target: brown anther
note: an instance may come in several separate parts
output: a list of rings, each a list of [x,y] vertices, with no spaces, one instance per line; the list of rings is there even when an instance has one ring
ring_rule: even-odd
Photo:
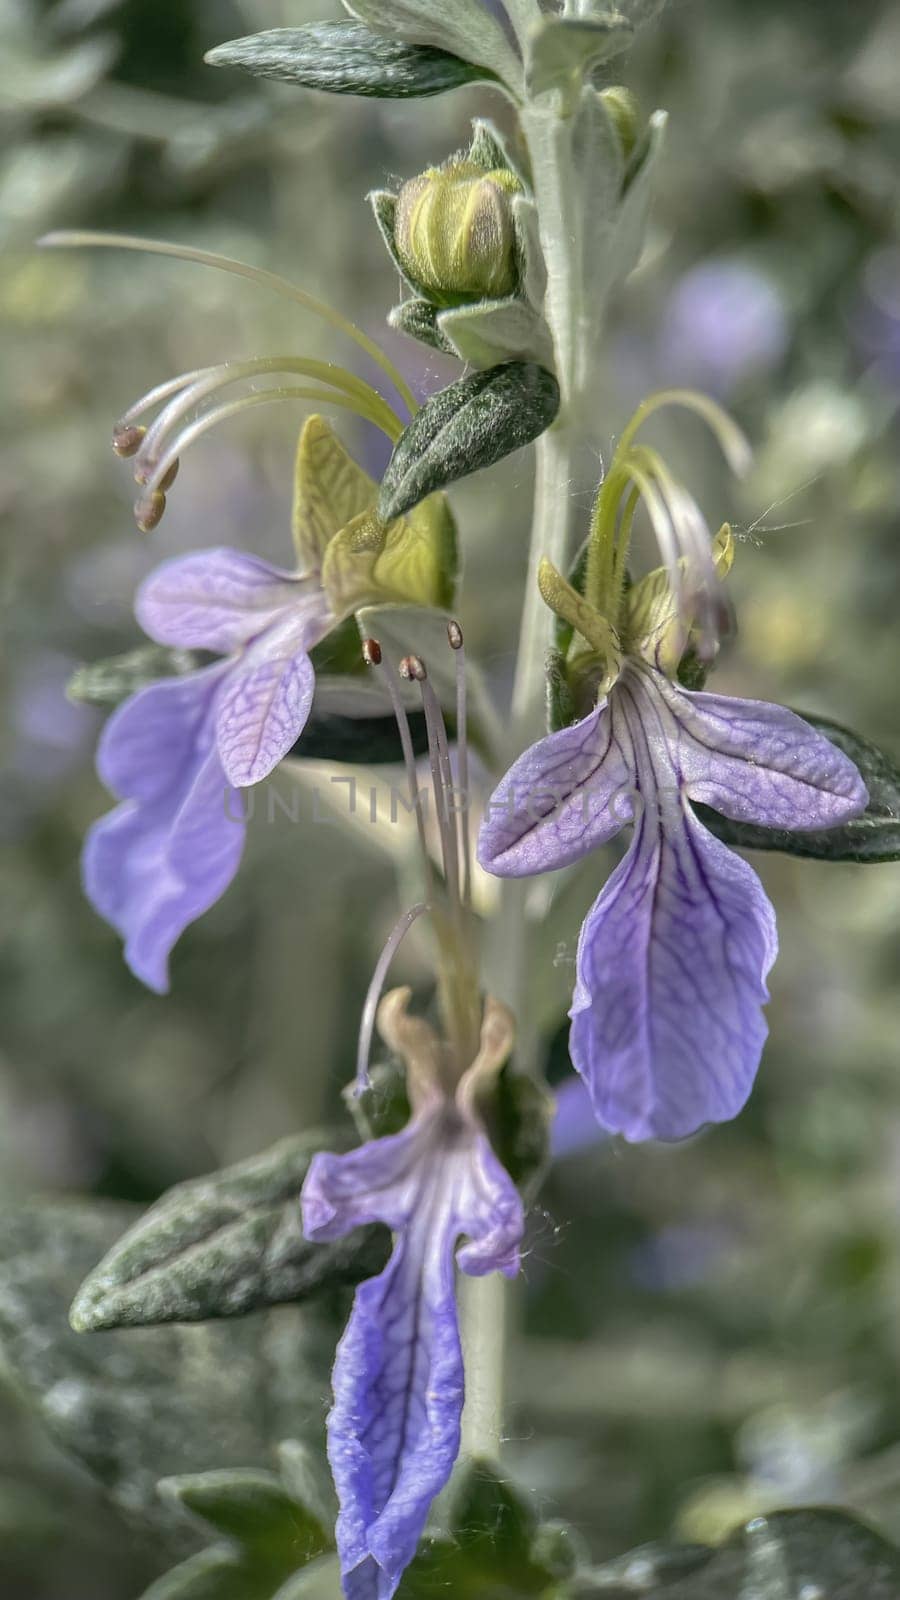
[[[380,665],[382,660],[382,650],[379,642],[373,638],[366,638],[362,644],[362,651],[363,659],[366,665],[372,667]]]
[[[144,533],[149,533],[158,525],[164,513],[166,506],[166,498],[162,490],[155,490],[150,494],[138,499],[134,506],[134,514],[138,529]]]
[[[158,487],[161,492],[165,493],[170,489],[178,474],[180,462],[177,456],[160,481]]]
[[[447,635],[450,646],[455,652],[463,647],[463,633],[460,624],[455,620],[450,620],[447,625]]]
[[[424,682],[427,677],[426,669],[423,661],[417,655],[411,654],[402,659],[399,666],[400,675],[408,681]]]
[[[114,428],[112,438],[112,445],[115,452],[120,458],[128,458],[136,454],[140,447],[146,432],[146,427],[139,425],[121,424]]]

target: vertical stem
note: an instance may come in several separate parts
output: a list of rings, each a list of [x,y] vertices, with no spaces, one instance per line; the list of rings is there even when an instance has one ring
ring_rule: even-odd
[[[507,1282],[498,1272],[482,1277],[460,1276],[459,1285],[462,1342],[466,1374],[466,1398],[462,1424],[462,1452],[471,1457],[490,1460],[499,1459],[502,1434],[507,1308]]]

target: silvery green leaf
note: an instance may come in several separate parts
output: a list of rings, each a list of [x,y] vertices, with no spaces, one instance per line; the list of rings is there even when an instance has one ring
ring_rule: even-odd
[[[464,377],[428,399],[399,438],[383,478],[377,512],[385,523],[405,513],[429,494],[494,463],[537,438],[553,422],[559,407],[559,388],[553,375],[537,363],[516,361]]]
[[[521,66],[500,25],[478,0],[384,0],[342,0],[346,11],[367,26],[405,42],[447,52],[489,72],[515,90],[521,87]]]
[[[650,117],[645,138],[637,147],[626,169],[623,196],[618,215],[610,260],[613,284],[621,282],[638,263],[643,247],[656,177],[656,172],[664,142],[668,114],[657,110]]]
[[[301,1234],[298,1197],[311,1158],[319,1148],[335,1146],[335,1135],[323,1133],[287,1138],[259,1156],[213,1174],[178,1185],[167,1193],[118,1241],[83,1283],[70,1312],[72,1327],[81,1331],[237,1316],[260,1307],[304,1299],[334,1287],[354,1283],[379,1270],[386,1256],[380,1230],[368,1228],[334,1245],[309,1244]]]
[[[534,201],[523,195],[517,195],[512,202],[513,219],[517,244],[517,256],[521,278],[520,287],[523,296],[535,311],[542,314],[547,281],[547,275],[540,235],[538,211]]]
[[[226,1544],[211,1547],[189,1558],[155,1581],[142,1595],[141,1600],[270,1600],[271,1586],[266,1590],[253,1557]]]
[[[5,1208],[0,1240],[0,1345],[4,1362],[38,1419],[63,1450],[89,1470],[121,1513],[153,1533],[165,1558],[177,1560],[196,1544],[182,1513],[156,1493],[159,1477],[233,1466],[269,1466],[281,1435],[303,1436],[310,1428],[310,1395],[325,1392],[338,1327],[334,1306],[327,1302],[282,1307],[241,1320],[196,1327],[173,1326],[108,1332],[99,1337],[79,1335],[69,1329],[66,1312],[78,1283],[135,1218],[135,1207],[67,1201]]]
[[[633,30],[627,19],[617,10],[592,19],[548,16],[530,36],[526,64],[526,83],[530,96],[535,97],[550,91],[561,91],[563,111],[570,108],[577,99],[582,83],[598,66],[627,49],[633,38]]]
[[[485,171],[495,171],[505,169],[516,173],[515,165],[510,159],[504,142],[495,125],[487,119],[477,117],[472,124],[472,136],[469,147],[465,153],[465,159]]]
[[[438,308],[426,299],[415,298],[402,302],[391,310],[388,316],[388,322],[390,326],[445,354],[457,355],[454,347],[441,331],[438,321]]]
[[[77,667],[66,687],[67,697],[75,702],[115,706],[150,683],[167,677],[184,675],[199,668],[207,658],[196,652],[149,644],[126,653]]]
[[[855,763],[869,791],[869,802],[863,814],[835,828],[805,832],[796,832],[730,821],[705,807],[696,807],[705,825],[727,844],[741,848],[779,851],[791,855],[829,861],[849,861],[861,864],[900,860],[900,768],[892,758],[868,740],[825,718],[807,713],[798,713],[812,726],[826,737]]]
[[[489,71],[442,50],[404,43],[352,22],[322,22],[298,28],[274,29],[221,44],[206,54],[205,61],[212,66],[235,67],[255,75],[331,92],[382,98],[411,98],[439,94],[463,84],[493,77]]]
[[[486,301],[440,312],[437,319],[438,328],[461,359],[478,368],[494,367],[503,361],[515,360],[535,362],[548,370],[553,364],[553,348],[550,333],[542,316],[529,304],[515,297],[497,301]]]
[[[394,263],[404,280],[416,294],[420,293],[419,285],[412,280],[398,253],[395,243],[395,223],[397,204],[397,196],[388,190],[375,190],[367,196],[384,243]]]

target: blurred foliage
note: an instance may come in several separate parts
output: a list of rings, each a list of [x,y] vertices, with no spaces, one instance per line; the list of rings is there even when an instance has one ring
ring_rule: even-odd
[[[259,411],[205,440],[185,463],[162,527],[145,541],[133,531],[129,474],[108,448],[111,425],[139,392],[189,366],[292,346],[321,357],[331,351],[318,327],[249,287],[190,266],[130,257],[36,253],[33,239],[51,225],[114,227],[226,250],[293,275],[378,334],[422,395],[459,376],[459,364],[384,327],[399,286],[364,200],[466,145],[471,116],[489,109],[508,134],[503,103],[475,87],[418,106],[322,97],[202,67],[203,52],[223,38],[338,11],[308,0],[0,0],[0,453],[4,700],[0,869],[0,1152],[2,1163],[0,1590],[28,1599],[128,1600],[203,1539],[155,1490],[156,1478],[228,1467],[274,1471],[280,1439],[320,1439],[336,1317],[283,1309],[226,1325],[75,1336],[65,1324],[70,1295],[144,1201],[333,1114],[353,1064],[357,1018],[375,953],[397,914],[387,828],[345,830],[307,803],[311,783],[328,792],[329,768],[306,773],[303,808],[259,805],[239,882],[178,948],[171,998],[147,995],[125,971],[116,939],[81,900],[77,860],[84,828],[108,804],[91,768],[101,711],[65,700],[71,670],[140,644],[129,606],[135,582],[165,555],[229,541],[281,561],[291,498],[292,420]],[[600,1564],[664,1535],[707,1546],[777,1506],[838,1503],[900,1540],[900,1327],[897,869],[756,857],[778,911],[782,953],[773,976],[772,1035],[753,1100],[740,1121],[674,1149],[597,1144],[557,1162],[533,1214],[511,1381],[509,1460],[541,1523],[564,1515]],[[671,111],[649,251],[615,303],[596,448],[604,453],[636,400],[661,381],[706,385],[730,405],[758,448],[755,470],[736,495],[689,420],[660,420],[661,438],[711,514],[735,523],[738,636],[713,686],[799,705],[897,749],[900,317],[897,165],[900,154],[900,16],[892,0],[675,0],[627,56],[623,73],[645,107]],[[531,495],[526,455],[453,489],[466,562],[461,609],[469,652],[502,702],[511,679]],[[540,888],[532,902],[543,957],[533,986],[555,1077],[566,1073],[564,1031],[579,915],[606,870],[601,863]],[[385,465],[381,444],[361,425],[344,436],[373,474]],[[398,965],[411,981],[427,981],[414,935]],[[178,1426],[185,1384],[205,1426]]]

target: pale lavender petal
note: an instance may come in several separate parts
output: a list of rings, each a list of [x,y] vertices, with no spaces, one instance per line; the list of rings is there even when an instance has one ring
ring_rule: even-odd
[[[663,680],[663,691],[679,726],[679,762],[688,795],[733,819],[793,830],[830,828],[863,812],[869,796],[853,761],[800,717],[782,706],[703,693],[680,692]]]
[[[223,668],[217,667],[182,679],[170,679],[142,690],[113,715],[103,733],[98,762],[101,778],[124,802],[93,826],[86,839],[83,860],[84,887],[90,902],[125,938],[125,959],[136,976],[159,993],[168,989],[168,957],[179,935],[220,897],[237,872],[246,833],[239,809],[232,803],[214,742],[215,701],[224,677]]]
[[[454,1254],[461,1234],[469,1239],[460,1252],[460,1264],[469,1272],[514,1271],[524,1222],[519,1197],[483,1135],[437,1100],[431,1102],[396,1136],[375,1141],[344,1156],[317,1155],[311,1165],[303,1191],[304,1230],[309,1238],[332,1239],[365,1221],[382,1220],[396,1231],[394,1252],[385,1272],[358,1288],[351,1318],[338,1348],[333,1379],[335,1399],[328,1423],[329,1457],[340,1502],[337,1537],[345,1594],[352,1600],[390,1600],[416,1550],[431,1502],[445,1485],[458,1452],[464,1386],[455,1297]]]
[[[778,951],[773,911],[752,868],[708,833],[685,806],[667,808],[661,818],[650,804],[640,816],[629,851],[604,888],[583,925],[579,941],[570,1044],[572,1060],[588,1087],[596,1115],[604,1126],[633,1140],[684,1138],[705,1124],[735,1117],[749,1095],[767,1031],[761,1008],[768,997],[765,979]]]
[[[606,1136],[593,1115],[593,1107],[585,1083],[579,1078],[572,1076],[559,1085],[555,1091],[556,1110],[551,1130],[550,1154],[554,1161],[563,1159],[602,1142]]]
[[[314,669],[303,645],[298,649],[293,639],[278,637],[266,635],[234,666],[220,701],[217,724],[218,751],[229,782],[240,788],[263,780],[294,745],[308,720],[315,687]]]
[[[549,735],[524,752],[506,774],[490,800],[478,840],[478,859],[484,868],[497,876],[525,876],[570,864],[613,837],[633,815],[633,781],[627,730],[612,701],[601,703],[589,716],[568,728]]]
[[[190,554],[168,561],[154,571],[139,588],[134,610],[141,627],[154,641],[183,648],[201,648],[227,655],[250,641],[306,596],[311,583],[251,555],[225,547]]]

